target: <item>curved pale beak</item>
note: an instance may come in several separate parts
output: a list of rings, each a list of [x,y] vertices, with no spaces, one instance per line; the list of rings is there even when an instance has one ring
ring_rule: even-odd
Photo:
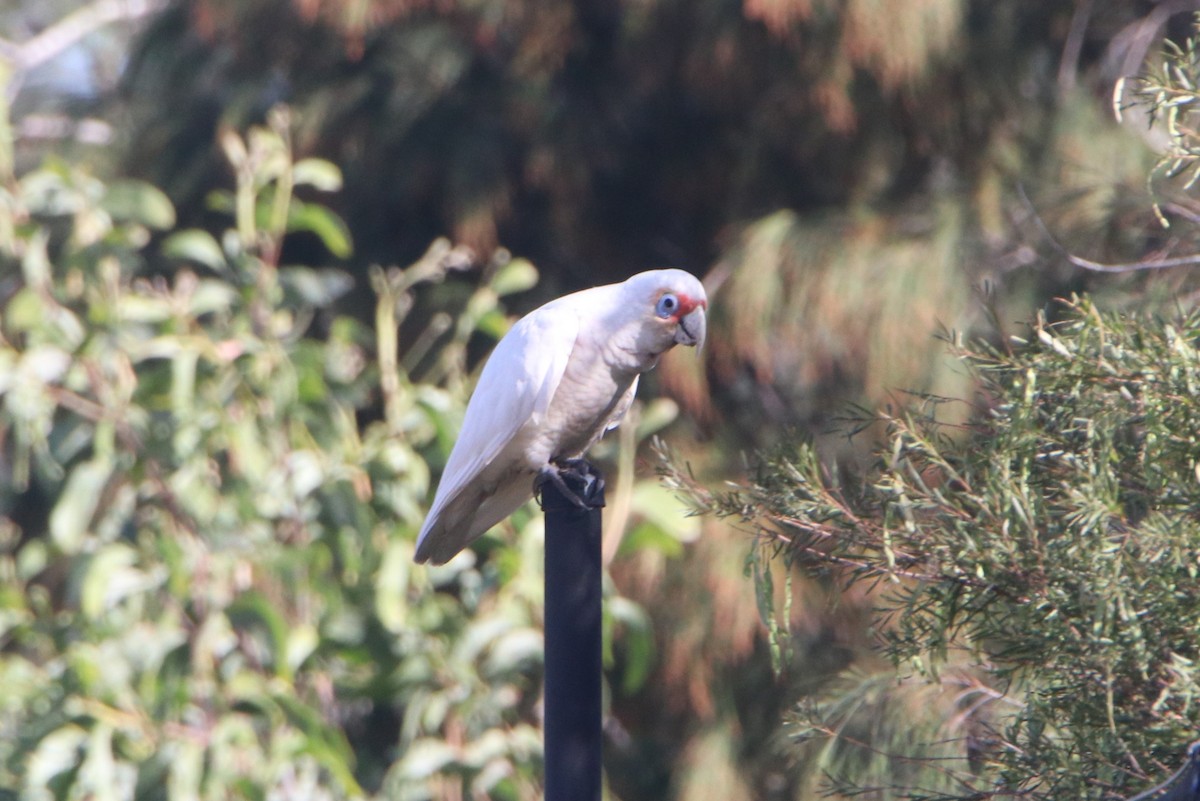
[[[696,346],[698,353],[703,347],[706,334],[706,314],[704,306],[697,306],[691,312],[680,318],[674,337],[674,343],[690,346]]]

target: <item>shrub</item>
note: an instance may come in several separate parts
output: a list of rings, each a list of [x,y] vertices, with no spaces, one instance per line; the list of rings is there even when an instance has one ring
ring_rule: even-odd
[[[1197,729],[1200,638],[1200,312],[1169,320],[1104,313],[1076,298],[1055,325],[1040,321],[1007,348],[957,348],[981,390],[965,425],[944,423],[951,401],[927,396],[907,412],[880,415],[888,433],[873,470],[850,481],[822,465],[809,445],[781,450],[766,459],[756,480],[723,496],[706,492],[677,469],[668,475],[704,511],[741,519],[756,535],[750,563],[781,664],[786,665],[786,621],[777,614],[778,578],[798,569],[841,585],[870,588],[877,654],[862,656],[797,710],[791,728],[814,784],[825,774],[835,791],[885,798],[979,799],[997,797],[1114,799],[1144,788],[1174,769]]]
[[[493,337],[507,325],[498,298],[533,285],[537,274],[527,262],[498,255],[456,319],[437,314],[401,355],[396,333],[417,286],[439,280],[463,259],[443,242],[407,269],[374,270],[377,331],[340,312],[335,302],[351,285],[342,271],[281,264],[285,235],[305,231],[339,257],[351,246],[340,219],[294,193],[337,189],[341,177],[331,163],[291,159],[285,117],[275,114],[271,126],[221,139],[238,183],[211,201],[232,223],[224,233],[177,229],[170,201],[149,184],[96,178],[80,166],[54,162],[0,186],[0,649],[0,798],[116,798],[427,798],[467,790],[509,799],[536,797],[541,742],[534,709],[540,687],[540,557],[536,537],[484,542],[491,558],[476,563],[469,554],[438,570],[410,570],[413,542],[434,464],[443,459],[465,406],[467,339],[479,331]],[[167,266],[168,277],[151,273],[150,263]]]

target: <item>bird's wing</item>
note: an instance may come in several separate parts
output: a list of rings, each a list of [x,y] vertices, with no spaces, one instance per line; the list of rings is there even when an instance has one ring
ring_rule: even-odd
[[[641,375],[636,375],[631,384],[614,408],[613,412],[606,423],[604,430],[605,432],[610,431],[618,427],[623,420],[633,402]]]
[[[579,331],[579,314],[571,303],[551,302],[521,319],[501,340],[486,363],[467,407],[461,431],[448,459],[439,487],[417,543],[418,551],[446,505],[487,467],[525,424],[545,413],[565,371]]]

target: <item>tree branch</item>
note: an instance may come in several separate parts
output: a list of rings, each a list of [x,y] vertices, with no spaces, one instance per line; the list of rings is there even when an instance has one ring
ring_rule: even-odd
[[[113,22],[137,19],[162,9],[166,4],[165,0],[97,0],[91,4],[72,12],[30,39],[19,44],[0,39],[0,57],[10,62],[16,73],[27,71],[51,60],[93,32]]]
[[[1018,192],[1034,222],[1052,247],[1064,258],[1075,266],[1095,272],[1106,273],[1120,273],[1147,270],[1166,269],[1184,266],[1192,266],[1200,264],[1200,254],[1190,254],[1185,256],[1120,263],[1101,263],[1073,254],[1054,237],[1029,198],[1023,186],[1018,184]]]

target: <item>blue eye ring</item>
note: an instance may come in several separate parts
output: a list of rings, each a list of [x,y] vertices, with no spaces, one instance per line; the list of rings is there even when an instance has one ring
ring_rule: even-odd
[[[674,294],[666,293],[658,299],[655,309],[656,315],[660,318],[667,319],[674,315],[679,308],[679,300]]]

